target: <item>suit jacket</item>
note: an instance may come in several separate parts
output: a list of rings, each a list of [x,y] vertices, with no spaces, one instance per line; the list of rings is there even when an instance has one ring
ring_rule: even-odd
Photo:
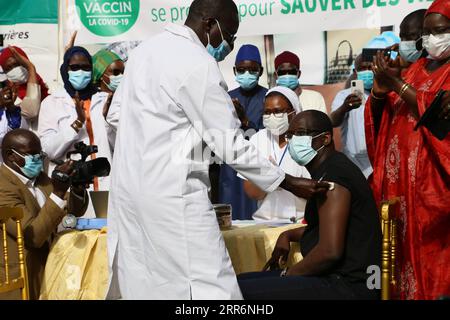
[[[22,227],[24,236],[25,252],[30,290],[30,299],[39,299],[40,286],[44,272],[45,265],[52,239],[63,217],[69,212],[77,216],[83,215],[86,210],[88,204],[89,198],[85,193],[83,199],[70,193],[65,196],[68,201],[67,209],[63,210],[55,203],[49,197],[53,191],[53,187],[50,179],[45,173],[41,173],[37,178],[35,184],[45,195],[47,200],[41,209],[36,199],[21,180],[4,165],[0,165],[0,207],[18,207],[23,208],[24,214],[22,222]],[[9,269],[10,277],[17,277],[19,273],[17,248],[16,239],[16,225],[11,219],[7,224],[7,234],[9,261]],[[20,299],[20,292],[11,293],[0,295],[0,299]],[[0,280],[4,281],[4,262],[0,259]]]

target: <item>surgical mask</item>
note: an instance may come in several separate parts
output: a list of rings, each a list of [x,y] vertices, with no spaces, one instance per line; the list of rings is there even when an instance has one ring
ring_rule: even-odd
[[[25,160],[25,164],[22,168],[16,164],[25,176],[26,176],[31,179],[35,178],[42,172],[43,166],[43,157],[41,154],[33,155],[28,155],[24,156],[14,150],[11,150],[15,153],[21,157]]]
[[[288,130],[289,126],[289,122],[288,117],[292,112],[288,114],[288,113],[284,112],[286,113],[277,114],[263,115],[263,123],[264,127],[270,131],[272,135],[277,136],[279,136],[283,134]]]
[[[68,72],[69,76],[69,81],[75,90],[81,90],[87,87],[91,80],[91,76],[92,72],[90,71],[86,71],[79,69],[81,70],[75,71],[70,71]]]
[[[236,80],[239,84],[242,89],[247,91],[252,89],[256,87],[258,83],[259,77],[256,75],[250,74],[247,70],[245,73],[236,75]]]
[[[373,71],[369,70],[365,70],[367,71],[363,71],[357,72],[357,79],[363,81],[365,90],[369,90],[372,89],[374,80],[374,75]]]
[[[29,77],[28,71],[25,67],[21,66],[18,66],[6,73],[7,79],[14,83],[23,84],[27,82],[28,80],[28,75]]]
[[[422,50],[417,50],[416,45],[417,41],[411,40],[413,41],[401,41],[399,45],[399,53],[403,59],[407,61],[412,63],[416,61],[420,58],[422,54]]]
[[[326,133],[324,132],[320,134],[313,137],[311,136],[293,136],[289,141],[289,152],[293,160],[297,162],[300,165],[304,166],[311,162],[321,149],[325,148],[325,145],[316,150],[312,146],[312,140]]]
[[[277,78],[276,83],[279,86],[281,86],[289,88],[293,90],[297,88],[299,84],[299,80],[297,76],[298,75],[284,75]]]
[[[435,35],[431,34],[422,37],[423,41],[423,46],[427,51],[433,60],[439,60],[437,61],[443,60],[450,57],[450,33],[446,33],[442,34]]]
[[[224,39],[223,34],[221,30],[220,24],[217,19],[216,21],[221,35],[222,41],[220,45],[216,48],[213,47],[210,43],[210,35],[208,34],[207,33],[208,43],[206,48],[209,54],[214,57],[217,62],[223,61],[228,54],[232,51],[230,46],[226,40]]]
[[[114,92],[118,87],[123,77],[123,74],[119,74],[121,75],[113,76],[109,76],[110,83],[109,84],[104,81],[104,82],[108,88],[110,90]]]

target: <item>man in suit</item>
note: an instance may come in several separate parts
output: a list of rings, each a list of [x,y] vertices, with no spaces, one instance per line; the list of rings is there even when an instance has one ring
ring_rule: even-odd
[[[25,252],[30,289],[30,299],[38,299],[42,277],[52,238],[63,217],[68,213],[80,216],[84,214],[88,204],[88,197],[84,186],[71,187],[70,193],[66,193],[71,184],[50,178],[42,171],[45,155],[42,151],[40,140],[35,134],[30,131],[22,129],[16,129],[6,134],[3,140],[1,151],[4,162],[0,168],[0,207],[19,207],[23,209],[24,215],[22,226],[24,232]],[[16,247],[16,228],[14,222],[10,220],[7,225],[7,235],[9,259],[9,271],[12,278],[18,276],[18,259]],[[73,170],[73,162],[69,161],[54,169],[70,175]],[[0,299],[20,299],[19,291],[7,294],[0,295]],[[0,261],[0,279],[4,279],[4,268],[3,261]]]

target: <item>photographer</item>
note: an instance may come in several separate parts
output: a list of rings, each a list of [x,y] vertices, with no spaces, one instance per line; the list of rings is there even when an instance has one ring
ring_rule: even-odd
[[[44,150],[52,161],[60,161],[65,159],[68,152],[74,150],[74,145],[78,142],[84,142],[85,144],[98,146],[98,153],[90,156],[88,160],[92,160],[98,157],[105,157],[111,162],[112,155],[111,148],[108,138],[109,133],[107,124],[103,115],[103,110],[108,101],[108,92],[99,92],[92,82],[92,58],[88,51],[81,47],[74,46],[67,51],[64,56],[64,61],[60,69],[61,74],[64,84],[64,89],[60,90],[49,96],[43,101],[40,112],[38,133]],[[94,178],[92,189],[96,191],[100,190],[105,191],[109,190],[109,177]],[[50,165],[48,172],[52,172],[54,165]],[[88,214],[93,214],[93,210],[88,210]]]
[[[13,129],[22,128],[28,129],[29,125],[27,121],[21,116],[21,108],[15,105],[14,103],[17,97],[17,93],[14,87],[10,86],[7,81],[2,81],[4,82],[0,82],[0,145],[6,133]],[[2,157],[0,153],[0,164],[3,162]]]
[[[78,216],[83,215],[86,210],[88,202],[88,197],[84,186],[72,186],[69,194],[67,193],[70,183],[65,183],[58,180],[51,179],[42,171],[45,155],[42,151],[40,140],[35,134],[30,131],[22,129],[16,129],[6,134],[2,143],[2,154],[4,161],[0,168],[0,207],[19,207],[23,209],[24,215],[22,226],[24,231],[25,251],[30,288],[30,299],[38,299],[42,277],[52,238],[63,217],[68,213]],[[10,274],[15,277],[18,273],[18,258],[15,250],[11,250],[9,260],[10,264]],[[7,224],[8,242],[10,248],[16,241],[15,223],[11,221]],[[69,161],[55,168],[60,172],[70,175],[73,170],[73,163]],[[13,299],[20,298],[19,291],[6,295],[0,295],[0,299]],[[0,278],[5,278],[2,273],[4,269],[0,267]]]

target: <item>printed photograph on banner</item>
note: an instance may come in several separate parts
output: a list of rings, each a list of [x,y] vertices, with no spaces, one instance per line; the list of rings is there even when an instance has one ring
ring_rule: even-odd
[[[327,69],[326,80],[326,84],[332,84],[346,81],[352,72],[352,66],[357,55],[361,53],[363,48],[370,40],[372,38],[380,34],[380,28],[376,29],[365,29],[347,30],[327,31],[326,34]]]

